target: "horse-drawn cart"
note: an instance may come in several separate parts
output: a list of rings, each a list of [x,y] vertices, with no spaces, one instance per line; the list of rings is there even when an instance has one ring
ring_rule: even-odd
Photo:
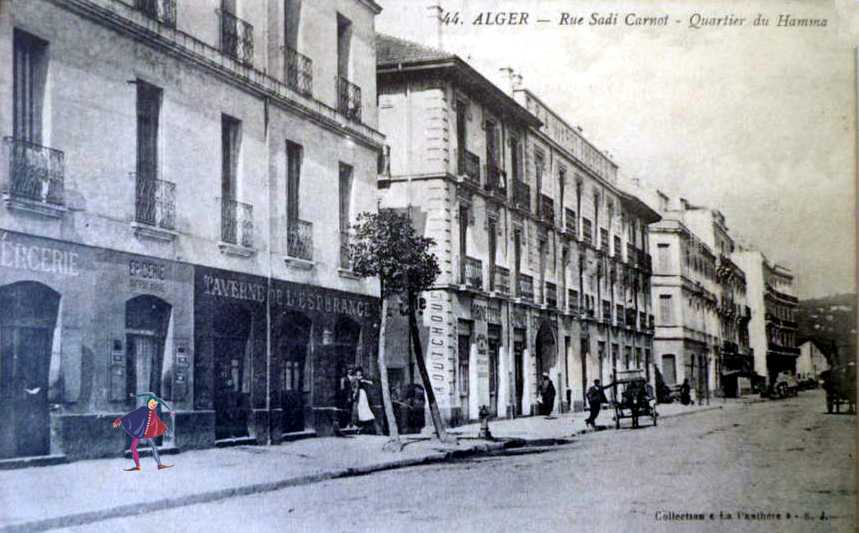
[[[646,380],[642,370],[631,370],[629,371],[618,371],[614,383],[616,390],[612,403],[615,411],[614,417],[616,428],[620,429],[622,419],[632,419],[632,428],[638,428],[640,417],[650,417],[653,427],[657,425],[658,414],[656,408],[656,401],[652,387]]]

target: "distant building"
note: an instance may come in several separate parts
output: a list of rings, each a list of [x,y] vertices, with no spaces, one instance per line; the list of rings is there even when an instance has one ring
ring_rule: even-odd
[[[801,380],[813,380],[817,381],[820,373],[829,369],[830,364],[826,356],[815,341],[808,340],[799,345],[800,354],[797,360],[797,378]]]
[[[741,249],[733,253],[732,260],[740,266],[746,274],[747,286],[747,296],[752,316],[749,326],[750,344],[754,351],[754,366],[756,374],[765,377],[766,385],[771,385],[780,371],[785,371],[795,374],[797,370],[797,359],[800,352],[796,344],[797,323],[796,316],[798,300],[794,294],[794,276],[787,267],[770,262],[763,253],[757,250]]]

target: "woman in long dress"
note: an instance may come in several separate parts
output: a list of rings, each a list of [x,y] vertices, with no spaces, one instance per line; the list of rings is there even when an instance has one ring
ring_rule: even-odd
[[[355,370],[355,381],[354,402],[356,406],[358,422],[362,433],[370,427],[374,428],[374,433],[380,433],[379,428],[374,414],[370,406],[366,388],[367,385],[373,385],[372,381],[363,378],[363,371],[360,367]]]

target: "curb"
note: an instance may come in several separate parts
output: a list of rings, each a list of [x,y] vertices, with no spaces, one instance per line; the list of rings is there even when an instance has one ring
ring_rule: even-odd
[[[511,439],[505,441],[476,445],[469,448],[438,452],[422,457],[395,460],[363,466],[334,470],[268,482],[247,485],[188,495],[182,497],[130,504],[112,508],[27,522],[0,527],[0,533],[43,531],[56,528],[79,526],[120,517],[125,517],[143,514],[152,511],[161,511],[236,497],[275,491],[286,488],[307,485],[329,480],[367,475],[372,473],[421,465],[434,464],[501,451],[505,449],[525,447],[529,444],[522,439]]]
[[[716,410],[720,410],[724,408],[724,406],[720,405],[718,406],[703,407],[699,409],[688,411],[684,411],[677,413],[663,415],[659,415],[658,419],[659,418],[673,418],[692,415],[700,413],[708,412]]]

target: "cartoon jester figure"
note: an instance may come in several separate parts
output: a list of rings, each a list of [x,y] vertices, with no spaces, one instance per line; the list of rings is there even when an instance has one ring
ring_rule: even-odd
[[[127,471],[141,471],[137,446],[141,440],[146,440],[151,448],[153,456],[159,470],[169,468],[174,465],[162,464],[154,439],[167,431],[167,425],[158,417],[157,410],[159,402],[168,410],[172,412],[172,407],[166,402],[153,393],[148,392],[136,395],[145,399],[145,404],[122,417],[116,418],[112,424],[115,429],[121,425],[123,429],[132,439],[130,447],[135,466],[124,470]]]

